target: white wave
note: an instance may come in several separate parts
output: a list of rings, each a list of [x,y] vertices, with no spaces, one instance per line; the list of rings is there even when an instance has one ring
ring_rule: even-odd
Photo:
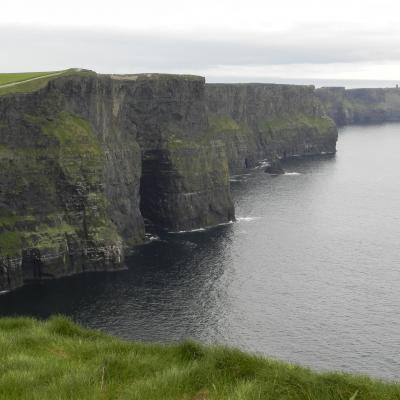
[[[301,175],[301,173],[297,172],[285,172],[284,175],[290,176],[294,176]]]
[[[255,168],[255,169],[259,169],[264,168],[270,165],[271,164],[267,161],[262,161],[264,162],[260,162]]]
[[[236,218],[237,222],[243,222],[241,221],[248,222],[253,221],[258,219],[258,217],[238,217]]]
[[[167,233],[174,234],[181,234],[197,232],[201,232],[206,230],[206,228],[196,228],[198,229],[188,230],[174,231],[170,231]]]
[[[248,178],[251,174],[242,174],[238,175],[234,175],[230,176],[230,182],[239,182],[247,180]]]
[[[218,224],[215,226],[223,226],[232,224],[236,221],[231,220],[230,221]],[[210,228],[212,228],[211,226]]]
[[[191,230],[172,231],[167,232],[170,234],[182,234],[189,233],[202,232],[207,230],[212,229],[219,226],[223,226],[232,224],[236,221],[231,220],[229,221],[218,224],[210,226],[203,227]]]
[[[145,237],[146,239],[145,244],[149,244],[155,241],[162,241],[160,237],[154,234],[155,235],[150,234],[146,234]]]

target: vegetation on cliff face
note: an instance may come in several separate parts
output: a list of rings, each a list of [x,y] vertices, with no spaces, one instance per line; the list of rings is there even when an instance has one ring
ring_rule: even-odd
[[[337,130],[334,122],[331,118],[324,116],[313,116],[302,114],[294,114],[276,118],[260,123],[260,127],[261,137],[264,142],[264,146],[269,148],[270,152],[278,156],[305,155],[312,154],[331,153],[335,151],[335,146],[337,138]]]
[[[208,84],[206,88],[206,98],[209,115],[209,136],[220,139],[225,143],[231,171],[238,170],[254,166],[258,160],[268,158],[331,153],[336,151],[337,130],[333,121],[325,115],[321,104],[315,94],[314,88],[310,86],[254,84]]]
[[[109,203],[104,191],[105,153],[91,124],[86,120],[74,114],[65,112],[55,113],[39,109],[33,114],[21,114],[18,123],[0,127],[0,187],[1,191],[0,208],[0,290],[15,288],[32,279],[52,278],[86,270],[120,268],[120,251],[122,240],[110,216]]]
[[[3,179],[10,182],[14,181],[13,185],[4,185],[6,190],[12,190],[8,197],[27,198],[27,204],[19,210],[12,211],[7,208],[0,208],[0,255],[11,256],[19,254],[22,249],[36,248],[42,251],[60,251],[60,246],[65,248],[68,237],[78,240],[116,240],[118,237],[107,214],[107,202],[102,192],[101,186],[104,163],[104,154],[89,123],[83,119],[69,113],[61,113],[54,119],[48,119],[44,116],[25,116],[27,123],[31,124],[34,139],[32,143],[15,147],[2,145],[0,151],[0,165],[4,174]],[[58,191],[62,182],[71,189],[79,191],[75,196],[75,210],[69,210],[66,203],[63,210],[57,209],[56,204],[60,202]],[[73,214],[79,213],[79,196],[81,202],[86,202],[85,213],[85,221],[81,221],[79,216],[75,219]],[[29,192],[33,197],[38,188],[41,202],[35,210],[35,198],[29,199]],[[43,216],[43,207],[47,207],[47,215]],[[24,208],[30,205],[30,209]]]
[[[365,377],[338,373],[326,373],[320,374],[298,366],[247,354],[237,350],[220,347],[207,347],[191,342],[174,345],[145,344],[120,340],[98,332],[81,328],[63,317],[54,317],[45,322],[24,318],[13,319],[9,318],[0,319],[0,398],[6,400],[55,400],[87,399],[188,400],[235,400],[254,399],[295,400],[389,400],[400,399],[400,385],[385,383]]]
[[[312,129],[316,129],[322,134],[327,130],[334,127],[334,123],[329,117],[321,116],[313,116],[302,114],[296,114],[284,116],[266,121],[261,129],[263,128],[269,130],[278,130],[285,129],[306,127]]]
[[[209,113],[209,126],[208,139],[219,139],[224,143],[230,164],[231,170],[252,166],[257,161],[262,158],[287,157],[294,155],[308,155],[334,152],[336,147],[337,131],[334,121],[329,117],[322,115],[315,115],[304,113],[287,113],[270,118],[257,118],[253,127],[248,126],[244,121],[237,121],[227,114],[217,114]]]
[[[209,124],[209,128],[211,132],[232,131],[237,131],[241,129],[241,126],[234,119],[227,115],[222,115],[214,114],[210,113],[208,117]]]

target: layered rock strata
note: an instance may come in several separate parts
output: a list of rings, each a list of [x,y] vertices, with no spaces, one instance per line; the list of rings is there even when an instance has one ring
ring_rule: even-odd
[[[248,167],[254,166],[257,160],[265,159],[312,155],[324,153],[332,153],[336,152],[337,129],[332,119],[325,115],[323,107],[315,94],[314,86],[277,85],[273,84],[206,84],[206,98],[209,115],[210,127],[210,137],[222,140],[225,144],[231,170],[236,170]]]

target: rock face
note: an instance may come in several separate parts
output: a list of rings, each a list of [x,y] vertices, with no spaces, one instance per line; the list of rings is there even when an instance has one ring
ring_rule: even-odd
[[[142,173],[140,190],[141,198],[141,211],[144,218],[159,228],[175,231],[187,230],[214,225],[234,219],[234,211],[229,188],[229,172],[224,147],[221,142],[207,140],[208,121],[205,110],[204,89],[205,83],[203,77],[152,75],[152,79],[147,79],[143,76],[133,81],[123,77],[114,78],[115,83],[124,94],[124,106],[128,111],[129,118],[135,122],[137,140],[142,152]]]
[[[271,84],[206,84],[206,96],[209,115],[210,129],[210,136],[221,140],[226,144],[228,157],[231,170],[235,170],[254,166],[256,161],[262,159],[280,158],[336,152],[337,129],[333,121],[324,114],[323,108],[315,94],[314,86],[277,85]]]
[[[89,270],[122,268],[123,242],[134,244],[142,242],[144,234],[144,225],[139,210],[139,185],[141,165],[140,150],[133,133],[126,128],[126,115],[113,113],[114,98],[111,79],[90,75],[58,79],[50,82],[44,89],[28,94],[9,95],[0,97],[0,208],[0,286],[12,288],[32,279],[54,277]]]
[[[285,173],[285,172],[280,161],[278,160],[274,160],[270,162],[265,169],[264,172],[273,175],[281,175]]]
[[[327,114],[340,126],[351,124],[360,124],[390,122],[400,121],[400,89],[393,88],[381,89],[370,88],[368,89],[351,89],[347,90],[343,87],[324,87],[316,90],[316,94],[323,104]]]
[[[233,204],[230,198],[228,166],[222,142],[204,141],[207,125],[204,97],[204,79],[195,77],[153,76],[115,77],[85,74],[52,80],[44,88],[31,93],[0,96],[0,254],[0,290],[11,289],[33,279],[51,278],[86,271],[122,268],[124,246],[143,243],[145,231],[143,215],[161,229],[184,230],[225,222],[234,218]]]
[[[234,219],[234,207],[230,196],[229,172],[239,168],[253,166],[258,159],[268,158],[272,159],[334,151],[338,132],[331,119],[325,116],[312,88],[280,85],[206,85],[202,77],[151,74],[119,76],[98,75],[91,72],[80,72],[72,75],[52,79],[40,87],[26,92],[19,86],[18,93],[0,93],[0,291],[14,288],[32,280],[51,278],[87,271],[117,269],[123,267],[124,249],[144,242],[146,225],[158,230],[182,231],[219,224]]]

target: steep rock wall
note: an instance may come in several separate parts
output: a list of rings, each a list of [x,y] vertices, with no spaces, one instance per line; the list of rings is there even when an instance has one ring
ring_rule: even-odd
[[[145,75],[121,76],[114,77],[114,86],[123,91],[124,105],[130,118],[135,124],[137,139],[142,152],[141,211],[146,221],[158,228],[174,231],[187,230],[223,223],[234,218],[234,207],[230,198],[229,179],[225,149],[220,142],[207,140],[208,119],[205,110],[204,88],[205,82],[203,77],[164,75],[151,74],[149,78]]]
[[[217,138],[225,142],[231,170],[235,170],[253,166],[258,159],[277,157],[301,156],[325,153],[332,153],[336,152],[337,130],[335,124],[329,117],[325,116],[322,106],[316,97],[314,87],[306,86],[263,84],[206,84],[206,97],[210,124],[209,133],[210,137]]]
[[[400,121],[400,89],[392,88],[385,88],[351,89],[347,90],[343,87],[325,87],[316,90],[316,94],[323,104],[327,114],[340,126],[351,124],[362,124]]]
[[[139,210],[139,185],[141,158],[139,146],[131,132],[120,130],[119,116],[113,116],[111,111],[113,101],[111,80],[91,75],[63,78],[52,81],[43,89],[29,94],[8,95],[0,97],[0,208],[0,288],[12,288],[32,279],[50,278],[89,270],[121,268],[123,256],[123,243],[139,243],[143,241],[144,227]]]
[[[123,266],[124,246],[143,243],[145,235],[143,215],[148,218],[159,228],[177,230],[191,229],[228,221],[234,217],[233,205],[230,198],[228,169],[224,147],[220,143],[204,141],[208,123],[205,112],[203,78],[148,75],[121,77],[102,76],[91,73],[51,80],[45,87],[31,93],[8,94],[0,97],[0,236],[0,291],[17,287],[30,280],[50,278],[86,271],[115,269]]]

